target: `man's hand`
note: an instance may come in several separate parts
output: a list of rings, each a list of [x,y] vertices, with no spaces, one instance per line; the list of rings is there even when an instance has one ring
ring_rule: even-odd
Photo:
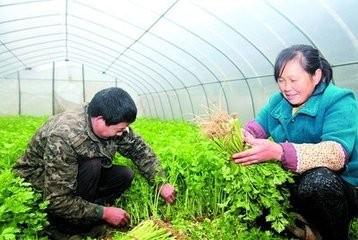
[[[246,132],[245,133],[244,141],[252,147],[242,152],[233,154],[232,157],[235,162],[236,163],[244,165],[248,165],[267,161],[272,160],[281,160],[283,152],[281,145],[266,139],[260,139],[254,138],[250,133]]]
[[[130,217],[128,213],[124,210],[120,208],[112,207],[104,207],[103,212],[103,219],[110,224],[114,226],[124,226],[129,223]]]
[[[173,203],[175,199],[175,195],[176,195],[175,189],[172,185],[168,184],[163,184],[160,188],[160,194],[162,198],[167,202],[165,203]]]

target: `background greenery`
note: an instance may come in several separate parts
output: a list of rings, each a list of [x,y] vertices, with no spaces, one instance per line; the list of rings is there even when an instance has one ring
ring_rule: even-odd
[[[131,216],[131,224],[128,231],[144,220],[149,219],[160,219],[177,239],[291,239],[283,229],[288,222],[287,208],[289,207],[287,200],[288,195],[283,186],[292,177],[276,163],[262,164],[243,168],[233,163],[217,150],[213,144],[202,136],[196,125],[190,123],[178,121],[162,121],[155,119],[138,119],[133,127],[152,147],[160,160],[167,173],[167,179],[162,179],[175,185],[177,192],[177,199],[174,205],[166,205],[157,193],[158,187],[149,185],[146,181],[138,172],[132,162],[117,155],[114,162],[131,166],[136,172],[132,187],[117,201],[116,205],[125,209]],[[0,124],[0,239],[35,239],[43,237],[43,229],[47,224],[44,211],[46,204],[41,202],[38,194],[32,190],[30,186],[17,177],[13,176],[10,170],[15,161],[24,151],[28,142],[35,131],[47,118],[29,117],[0,117]],[[352,239],[358,239],[358,226],[355,221],[352,228]],[[123,233],[119,232],[114,235],[114,240],[123,238]]]

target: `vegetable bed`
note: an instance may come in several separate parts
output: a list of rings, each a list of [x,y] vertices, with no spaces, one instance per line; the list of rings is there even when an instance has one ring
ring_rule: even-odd
[[[212,142],[202,135],[197,125],[191,123],[179,121],[164,121],[156,119],[141,118],[133,124],[134,130],[139,134],[150,144],[160,160],[168,175],[166,180],[173,184],[177,190],[177,198],[174,204],[168,206],[157,194],[157,187],[148,185],[145,179],[140,175],[131,161],[118,155],[114,161],[119,164],[129,165],[136,173],[132,186],[115,204],[125,209],[131,216],[131,223],[126,229],[112,230],[110,236],[105,239],[145,239],[133,234],[143,234],[157,236],[148,239],[285,239],[291,239],[284,230],[289,221],[288,208],[288,193],[284,186],[291,179],[291,175],[284,171],[278,163],[267,163],[246,167],[239,166],[230,161]],[[33,117],[0,117],[0,124],[0,235],[0,239],[37,239],[43,237],[43,229],[46,224],[44,209],[47,204],[41,202],[38,195],[32,191],[28,185],[22,183],[20,179],[13,176],[9,170],[16,160],[23,152],[29,140],[35,131],[46,119]],[[7,202],[10,194],[25,192],[14,201],[19,206],[15,209]],[[352,238],[357,239],[356,228],[356,223],[353,223]],[[4,191],[10,188],[12,192]],[[22,201],[17,200],[22,197]]]

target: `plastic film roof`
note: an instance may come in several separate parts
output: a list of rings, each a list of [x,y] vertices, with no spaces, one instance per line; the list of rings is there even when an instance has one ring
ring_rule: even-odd
[[[195,114],[200,114],[213,104],[219,105],[227,111],[239,113],[244,120],[252,118],[276,88],[272,74],[274,61],[280,50],[293,44],[310,44],[318,48],[332,65],[335,73],[334,78],[336,84],[353,89],[358,94],[357,78],[358,74],[358,0],[309,0],[298,1],[276,0],[267,1],[211,0],[155,0],[151,1],[129,0],[98,0],[94,1],[76,0],[42,0],[36,1],[12,0],[0,2],[0,93],[2,98],[11,98],[13,92],[23,93],[21,101],[16,96],[5,108],[17,109],[10,104],[22,101],[22,109],[32,109],[31,104],[39,105],[47,100],[51,102],[51,92],[55,85],[56,98],[75,103],[86,101],[99,89],[116,85],[128,90],[135,99],[143,115],[165,118],[190,118]],[[49,102],[39,114],[51,112]]]

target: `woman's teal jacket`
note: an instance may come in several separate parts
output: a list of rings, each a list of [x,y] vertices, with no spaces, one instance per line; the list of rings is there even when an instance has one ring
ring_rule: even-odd
[[[272,137],[275,142],[280,143],[285,142],[298,143],[318,143],[324,141],[336,141],[342,145],[348,158],[345,168],[340,175],[348,182],[355,186],[358,186],[358,110],[357,101],[352,91],[338,87],[332,84],[320,83],[317,87],[312,95],[306,102],[293,116],[292,113],[292,107],[280,92],[272,96],[267,104],[258,115],[256,120],[264,129],[267,135]]]

